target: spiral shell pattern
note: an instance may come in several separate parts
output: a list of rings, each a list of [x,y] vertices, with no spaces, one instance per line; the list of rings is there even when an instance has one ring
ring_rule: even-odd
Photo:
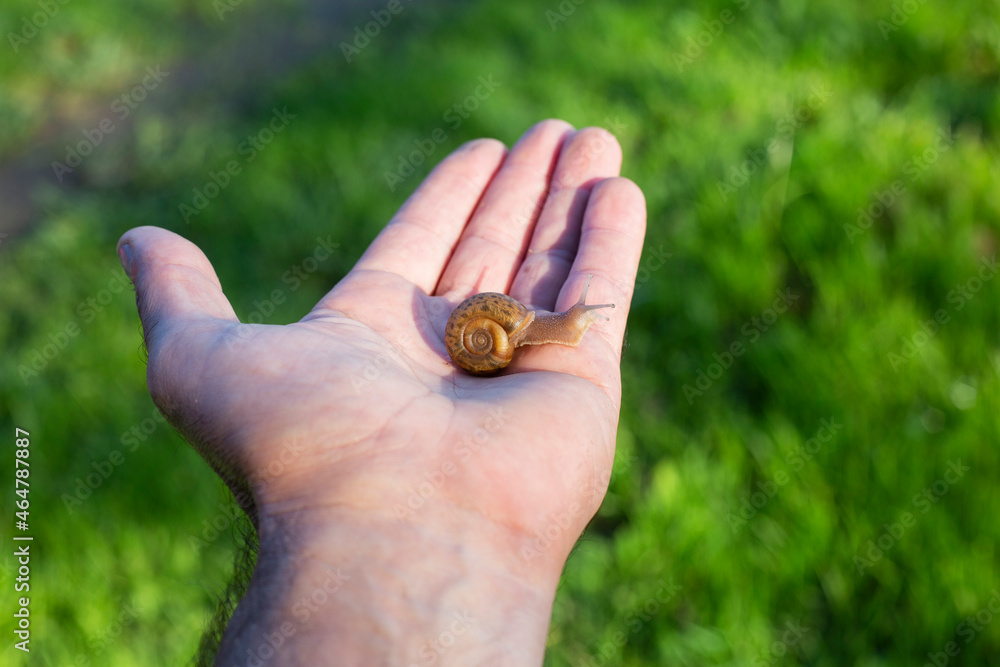
[[[454,363],[464,370],[474,375],[488,375],[499,371],[510,363],[520,335],[534,318],[534,312],[508,296],[497,293],[481,293],[470,297],[458,305],[450,316],[445,332],[445,344]]]

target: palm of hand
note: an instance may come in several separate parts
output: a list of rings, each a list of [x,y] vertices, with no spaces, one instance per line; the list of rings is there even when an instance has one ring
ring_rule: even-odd
[[[623,179],[593,182],[616,173],[620,156],[603,134],[588,130],[570,136],[564,124],[548,122],[534,128],[506,158],[497,143],[481,142],[454,154],[431,175],[355,267],[302,321],[283,327],[239,324],[220,290],[188,285],[186,311],[200,308],[202,317],[168,311],[170,298],[145,299],[154,277],[135,278],[150,352],[150,389],[161,408],[235,489],[252,487],[255,506],[245,508],[262,515],[337,506],[370,518],[432,523],[470,515],[532,536],[556,524],[560,551],[567,550],[598,506],[610,474],[618,412],[618,355],[641,243],[642,202],[637,190]],[[444,349],[442,333],[452,307],[471,292],[508,290],[517,299],[558,311],[575,301],[589,272],[603,278],[594,288],[620,305],[612,322],[597,324],[576,350],[555,345],[520,349],[511,367],[498,378],[474,378],[454,369]],[[531,199],[539,219],[525,219],[519,233],[499,227],[512,201]],[[428,218],[454,216],[449,230],[428,228]],[[171,256],[199,251],[175,236]],[[188,264],[203,275],[211,269],[202,255]],[[173,270],[173,277],[193,282],[189,273]],[[601,237],[610,247],[596,247],[588,237]],[[593,154],[595,137],[607,150]],[[168,234],[147,228],[129,233]]]

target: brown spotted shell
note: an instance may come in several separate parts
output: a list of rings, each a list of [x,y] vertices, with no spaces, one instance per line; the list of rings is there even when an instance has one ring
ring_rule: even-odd
[[[508,296],[498,293],[487,292],[474,295],[461,302],[452,312],[445,329],[445,343],[451,358],[456,365],[473,375],[490,375],[509,365],[518,341],[525,328],[534,320],[535,313]]]

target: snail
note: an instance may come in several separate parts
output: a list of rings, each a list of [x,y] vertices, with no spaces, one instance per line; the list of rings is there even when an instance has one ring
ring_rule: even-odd
[[[452,360],[460,368],[473,375],[482,376],[494,374],[510,364],[515,349],[520,346],[553,343],[576,347],[590,326],[598,318],[609,319],[595,311],[602,308],[613,308],[615,304],[584,305],[591,278],[591,273],[578,302],[565,312],[557,313],[530,309],[507,295],[490,292],[473,295],[461,302],[450,315],[445,331],[445,344]]]

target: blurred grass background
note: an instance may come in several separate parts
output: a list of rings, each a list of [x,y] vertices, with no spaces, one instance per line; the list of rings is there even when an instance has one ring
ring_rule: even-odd
[[[274,324],[296,320],[340,277],[431,167],[465,140],[489,135],[509,143],[546,116],[612,129],[625,149],[624,173],[642,186],[649,203],[649,231],[628,331],[619,451],[607,499],[568,563],[555,606],[547,658],[549,665],[845,665],[1000,664],[1000,623],[987,605],[999,589],[1000,284],[990,267],[1000,230],[1000,10],[995,2],[708,1],[408,3],[348,62],[343,49],[386,3],[74,0],[67,4],[13,1],[0,9],[0,341],[0,433],[5,433],[0,466],[11,479],[14,426],[31,431],[32,654],[12,649],[14,490],[2,483],[3,665],[173,665],[188,662],[230,576],[236,547],[229,496],[202,461],[159,419],[146,391],[138,319],[113,249],[119,235],[133,225],[156,224],[182,233],[206,250],[241,318],[258,313]],[[51,167],[107,117],[115,126],[60,183]],[[388,187],[386,175],[439,127],[447,138],[403,183]],[[337,250],[299,285],[281,279],[329,235]],[[250,162],[240,146],[284,109],[295,117]],[[195,216],[181,212],[232,159],[242,170]],[[116,102],[158,65],[167,73],[122,120]],[[500,85],[458,124],[445,113],[474,93],[481,76]],[[43,5],[57,8],[29,40],[27,24]],[[260,304],[276,289],[288,299],[271,312]]]

